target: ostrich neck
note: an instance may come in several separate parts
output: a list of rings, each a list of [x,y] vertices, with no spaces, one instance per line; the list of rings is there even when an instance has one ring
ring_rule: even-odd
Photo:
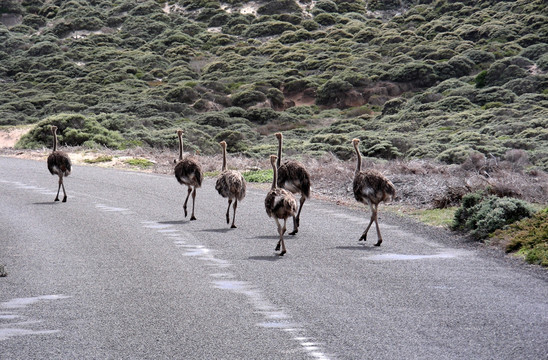
[[[279,168],[281,164],[282,152],[282,143],[283,139],[281,138],[278,139],[279,144],[278,149],[278,154],[276,166]]]
[[[224,147],[222,147],[223,157],[222,171],[226,171],[227,167],[226,152],[226,148]]]
[[[272,190],[276,189],[277,185],[277,175],[278,177],[276,163],[272,162],[273,172],[273,180],[271,188]]]
[[[357,174],[358,173],[361,171],[361,164],[362,160],[361,155],[358,148],[358,145],[354,145],[357,156],[357,161],[355,173]]]
[[[55,152],[57,149],[57,135],[55,131],[53,134],[53,151]]]
[[[182,135],[180,135],[179,138],[179,160],[182,160],[183,156],[183,146]]]

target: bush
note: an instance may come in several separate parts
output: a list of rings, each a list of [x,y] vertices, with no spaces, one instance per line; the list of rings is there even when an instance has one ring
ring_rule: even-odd
[[[332,25],[336,23],[336,19],[333,15],[326,13],[322,13],[314,17],[314,20],[319,24],[324,26],[328,26]]]
[[[491,102],[502,102],[507,104],[515,102],[516,96],[511,90],[505,89],[501,87],[494,86],[492,87],[484,88],[477,93],[473,101],[479,105],[484,105]]]
[[[462,204],[455,214],[454,220],[451,226],[452,230],[459,230],[468,231],[476,240],[483,240],[496,230],[527,217],[532,217],[533,211],[529,205],[521,200],[506,197],[502,198],[492,196],[484,197],[481,193],[466,194],[462,200]]]
[[[56,125],[58,128],[58,136],[59,144],[65,144],[70,146],[93,145],[97,144],[119,149],[123,144],[124,140],[118,132],[109,130],[103,126],[98,122],[96,117],[88,117],[78,114],[57,114],[49,117],[39,123],[28,133],[22,137],[16,145],[17,148],[34,148],[43,146],[52,147],[53,137],[50,131],[51,125]]]
[[[255,38],[259,37],[277,35],[281,34],[286,31],[296,31],[298,28],[294,25],[290,23],[286,22],[278,21],[268,21],[250,25],[244,35],[249,38]]]
[[[521,56],[529,59],[533,61],[537,61],[541,56],[547,53],[548,53],[548,44],[542,43],[540,44],[536,44],[528,47],[523,50],[520,54]]]
[[[339,78],[332,78],[318,88],[317,93],[316,102],[321,105],[322,104],[328,105],[329,104],[340,101],[344,97],[344,93],[349,90],[352,89],[352,85],[350,83]]]
[[[505,242],[505,248],[506,252],[517,252],[525,256],[525,260],[529,263],[548,267],[548,208],[534,214],[532,218],[524,219],[512,225],[507,229],[503,230],[497,230],[494,234],[493,238],[489,243]]]
[[[296,2],[293,0],[276,0],[274,1],[269,1],[264,5],[260,6],[257,10],[257,13],[261,15],[269,15],[287,13],[299,11],[300,9]]]
[[[485,76],[485,84],[491,86],[502,85],[511,80],[517,78],[523,78],[529,76],[527,69],[533,65],[533,62],[523,57],[517,56],[512,57],[497,61],[490,66]]]
[[[166,100],[170,102],[177,102],[188,103],[186,104],[192,103],[198,99],[199,97],[198,93],[192,88],[187,86],[182,86],[171,90],[166,94]]]
[[[279,118],[279,114],[271,108],[257,108],[248,110],[244,117],[250,121],[256,124],[266,124]]]
[[[423,62],[413,62],[405,65],[399,69],[395,71],[394,75],[392,75],[392,79],[397,82],[410,82],[415,84],[420,87],[431,86],[435,83],[437,79],[434,68],[430,65]]]
[[[239,107],[246,108],[250,106],[254,105],[260,102],[264,102],[267,98],[265,94],[259,91],[253,90],[243,90],[233,95],[232,100],[232,104]]]

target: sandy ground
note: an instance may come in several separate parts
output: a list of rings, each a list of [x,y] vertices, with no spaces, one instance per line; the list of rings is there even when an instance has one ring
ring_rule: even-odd
[[[29,125],[30,126],[5,127],[7,128],[0,129],[0,148],[13,148],[16,143],[20,138],[22,136],[27,133],[31,130],[33,126]]]

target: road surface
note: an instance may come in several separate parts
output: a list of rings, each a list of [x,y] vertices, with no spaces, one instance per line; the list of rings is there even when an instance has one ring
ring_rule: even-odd
[[[267,217],[263,204],[266,190],[251,187],[246,198],[238,207],[235,230],[225,223],[226,201],[214,191],[214,179],[206,179],[197,195],[196,222],[184,218],[182,207],[186,190],[174,177],[77,165],[65,182],[69,202],[53,202],[58,179],[48,173],[45,162],[0,157],[0,264],[4,265],[9,276],[0,278],[0,359],[547,359],[548,349],[548,286],[546,273],[494,257],[439,229],[429,228],[379,210],[384,241],[381,247],[371,246],[376,241],[374,227],[365,246],[357,241],[369,218],[365,208],[351,209],[312,199],[306,202],[302,215],[300,232],[295,237],[287,236],[287,255],[281,258],[274,255],[277,236],[275,222]]]

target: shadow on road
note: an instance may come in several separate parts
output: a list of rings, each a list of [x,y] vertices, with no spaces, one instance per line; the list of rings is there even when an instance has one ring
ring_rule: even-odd
[[[55,204],[59,202],[34,202],[36,203],[32,203],[32,205],[57,205]]]
[[[379,248],[372,245],[371,246],[367,246],[367,244],[358,244],[360,245],[346,246],[336,246],[335,249],[344,250],[368,250],[366,251],[376,250]]]
[[[211,232],[222,233],[226,233],[232,230],[231,228],[219,228],[215,229],[204,229],[199,231],[206,232]]]
[[[252,238],[255,239],[266,239],[271,240],[276,239],[274,240],[279,240],[279,235],[265,235],[261,236],[257,236]]]
[[[269,261],[279,261],[277,260],[284,258],[273,253],[273,255],[269,256],[252,256],[248,257],[248,260],[252,260]]]
[[[187,223],[189,221],[183,220],[176,220],[172,221],[160,221],[157,223],[161,224],[176,225]]]

